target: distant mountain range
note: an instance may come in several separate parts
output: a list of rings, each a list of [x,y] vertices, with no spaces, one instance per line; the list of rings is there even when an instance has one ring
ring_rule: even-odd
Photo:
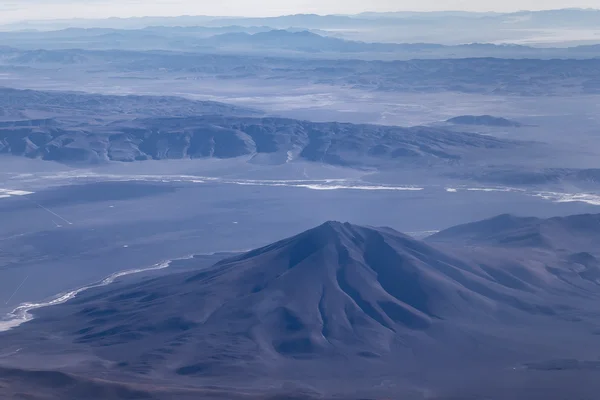
[[[483,24],[492,24],[511,23],[520,27],[525,26],[548,26],[552,24],[558,27],[574,25],[578,27],[596,25],[600,22],[600,11],[593,9],[570,8],[566,9],[535,11],[522,11],[510,13],[485,13],[454,11],[440,12],[367,12],[355,15],[331,15],[301,14],[259,18],[253,17],[245,18],[205,16],[148,17],[98,19],[56,20],[25,21],[18,24],[4,25],[4,29],[30,29],[41,28],[60,29],[60,27],[86,27],[137,29],[150,26],[208,26],[215,27],[232,25],[245,26],[269,26],[275,28],[286,28],[291,26],[306,27],[336,27],[377,26],[387,21],[391,24],[396,24],[400,22],[415,24],[443,20],[452,22],[479,21]]]
[[[70,28],[91,28],[132,30],[157,27],[183,29],[199,27],[204,30],[209,29],[217,30],[232,26],[246,28],[253,31],[261,27],[272,29],[300,29],[320,31],[339,38],[373,42],[415,42],[438,43],[449,45],[475,42],[496,43],[512,43],[544,45],[554,44],[558,46],[599,43],[595,32],[600,24],[600,11],[587,9],[567,9],[543,11],[525,11],[513,13],[425,12],[367,13],[356,15],[326,15],[304,14],[262,18],[242,18],[195,16],[91,19],[27,21],[1,26],[0,30],[8,31],[21,30],[58,30]],[[79,38],[74,37],[75,42],[80,42]]]
[[[222,27],[150,27],[138,30],[95,28],[88,29],[74,28],[49,32],[32,31],[20,32],[0,32],[0,38],[15,47],[34,50],[45,49],[51,50],[64,49],[117,50],[174,50],[198,52],[252,53],[279,54],[288,56],[307,54],[323,57],[341,56],[345,57],[398,58],[422,57],[431,58],[484,57],[519,58],[562,58],[566,57],[587,58],[600,56],[600,45],[584,45],[567,48],[535,47],[511,44],[472,43],[447,45],[428,42],[414,43],[386,43],[345,39],[335,36],[332,32],[316,29],[297,28],[275,29],[264,26],[245,27],[233,25]]]
[[[214,54],[162,51],[19,50],[12,48],[0,48],[0,70],[20,79],[15,81],[37,78],[41,75],[63,77],[72,74],[83,79],[72,86],[82,85],[92,76],[100,79],[131,80],[148,79],[176,79],[180,82],[186,80],[215,79],[230,83],[237,80],[268,79],[271,85],[288,84],[293,80],[294,84],[342,86],[349,89],[373,90],[389,92],[454,92],[528,96],[590,94],[600,93],[600,82],[597,76],[600,59],[510,59],[488,58],[434,59],[421,59],[386,61],[376,60],[299,58],[295,57],[266,57],[262,55]],[[569,74],[569,79],[564,79],[565,74]]]
[[[36,311],[36,318],[22,327],[2,334],[2,347],[36,343],[36,347],[11,358],[17,360],[33,351],[44,355],[44,346],[55,346],[52,350],[85,355],[76,367],[57,368],[82,379],[102,373],[107,384],[118,375],[120,383],[137,382],[136,390],[161,391],[166,383],[154,382],[154,390],[147,379],[154,375],[176,387],[226,387],[235,392],[253,382],[252,389],[267,391],[278,382],[287,381],[305,385],[307,397],[340,394],[339,382],[346,382],[344,391],[358,390],[375,397],[415,394],[411,391],[424,386],[440,394],[439,399],[456,398],[444,378],[450,365],[457,374],[478,375],[480,367],[509,383],[531,369],[544,370],[559,364],[563,369],[576,368],[597,336],[593,329],[600,292],[600,215],[583,215],[545,220],[504,215],[489,220],[452,228],[421,242],[388,228],[363,227],[332,221],[298,235],[222,261],[202,271],[173,274],[136,283],[116,285],[85,292],[66,304]],[[461,380],[460,394],[483,389],[474,381]],[[510,385],[513,396],[487,398],[498,399],[518,398],[524,387]],[[557,374],[539,379],[558,379],[565,386],[571,378]],[[572,358],[575,362],[550,363],[553,358]],[[40,390],[51,384],[33,380]],[[395,385],[380,383],[393,376]],[[46,337],[62,338],[44,345]],[[0,370],[0,378],[11,371]]]
[[[533,57],[537,58],[558,57],[600,57],[600,45],[593,45],[577,46],[569,48],[538,48],[520,45],[501,45],[486,43],[473,43],[457,45],[445,45],[433,43],[378,43],[349,40],[314,33],[307,30],[299,31],[290,31],[281,29],[254,33],[238,32],[227,33],[213,36],[199,42],[199,49],[203,46],[211,46],[215,50],[224,50],[254,52],[262,50],[292,50],[297,52],[333,54],[337,53],[366,54],[396,54],[402,57],[409,53],[416,57],[423,56],[428,57],[437,56],[441,58],[448,57],[501,57],[510,58]]]

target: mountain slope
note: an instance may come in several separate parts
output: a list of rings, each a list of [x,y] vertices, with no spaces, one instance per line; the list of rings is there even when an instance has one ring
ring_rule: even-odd
[[[328,223],[293,237],[221,262],[203,272],[172,275],[127,287],[114,287],[85,293],[68,304],[39,311],[39,317],[29,324],[45,331],[47,326],[78,346],[92,349],[101,358],[111,360],[118,370],[145,374],[158,370],[177,376],[218,376],[231,373],[253,376],[252,368],[270,368],[289,364],[290,360],[385,359],[384,369],[397,364],[406,368],[406,361],[390,363],[389,359],[406,352],[408,346],[414,351],[421,349],[425,358],[448,357],[460,348],[465,357],[478,357],[465,337],[476,335],[481,343],[489,342],[489,351],[510,345],[515,339],[507,337],[503,343],[487,337],[505,334],[486,332],[487,327],[537,321],[542,327],[550,316],[556,316],[572,306],[570,299],[553,296],[553,290],[568,291],[572,288],[549,271],[539,269],[534,261],[506,270],[506,254],[458,256],[386,228],[369,228],[333,222]],[[464,329],[472,332],[466,336],[457,333]]]

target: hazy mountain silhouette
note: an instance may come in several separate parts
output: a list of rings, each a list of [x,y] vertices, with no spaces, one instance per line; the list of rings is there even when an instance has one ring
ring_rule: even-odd
[[[365,53],[372,52],[376,53],[399,52],[419,52],[445,49],[449,46],[426,43],[378,43],[347,40],[329,36],[320,35],[307,30],[299,30],[279,29],[250,34],[245,32],[235,32],[216,35],[205,39],[201,44],[216,46],[222,49],[228,47],[239,48],[245,45],[245,50],[276,49],[315,53],[323,52],[344,53]],[[451,47],[454,50],[461,50],[463,46]],[[492,45],[491,50],[503,49]]]
[[[69,64],[94,63],[96,55],[77,52],[74,48],[91,50],[180,51],[206,53],[218,53],[222,51],[229,53],[276,55],[300,55],[304,53],[325,58],[339,57],[348,58],[361,57],[371,59],[380,57],[406,59],[417,57],[444,59],[451,58],[485,57],[516,58],[542,58],[546,59],[570,57],[579,58],[593,58],[598,52],[599,45],[585,45],[569,47],[535,47],[513,44],[476,43],[474,38],[449,45],[441,38],[435,39],[417,35],[383,42],[376,38],[345,37],[339,32],[313,28],[287,26],[277,29],[267,26],[152,26],[141,29],[71,28],[54,31],[26,31],[0,32],[0,41],[11,44],[12,48],[0,46],[0,59],[9,58],[13,63],[33,65],[42,63]],[[385,24],[395,21],[392,17],[378,19]],[[472,18],[465,22],[470,24],[479,20]],[[28,50],[22,53],[17,49]]]

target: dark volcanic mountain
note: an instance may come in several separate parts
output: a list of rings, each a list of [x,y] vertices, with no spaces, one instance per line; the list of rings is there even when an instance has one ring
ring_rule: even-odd
[[[334,385],[344,381],[349,392],[360,388],[369,394],[404,394],[449,384],[438,373],[448,377],[448,368],[459,373],[480,373],[479,368],[490,368],[510,380],[505,371],[536,360],[585,357],[587,345],[595,340],[589,326],[600,292],[598,280],[592,275],[595,257],[580,250],[596,243],[582,241],[567,259],[560,254],[523,246],[516,249],[495,249],[485,246],[467,251],[460,247],[465,228],[456,228],[454,247],[424,243],[387,228],[368,228],[330,221],[305,233],[223,261],[201,272],[175,274],[128,285],[118,284],[85,292],[65,305],[38,310],[36,319],[19,328],[2,334],[3,347],[24,348],[12,360],[26,366],[43,354],[62,360],[62,371],[92,376],[101,372],[106,377],[179,382],[183,385],[247,385],[263,389],[277,382],[292,381],[313,387],[322,393],[339,393]],[[506,231],[541,221],[502,216],[494,222],[482,222],[474,228],[487,229],[484,225]],[[587,234],[599,216],[575,216],[561,222],[580,238]],[[565,334],[572,338],[571,346],[556,346]],[[449,236],[448,230],[431,241]],[[425,370],[425,376],[410,375]],[[390,386],[388,377],[397,384]]]

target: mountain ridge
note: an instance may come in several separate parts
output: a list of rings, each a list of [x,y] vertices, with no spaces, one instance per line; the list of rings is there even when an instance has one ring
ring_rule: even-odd
[[[579,44],[568,47],[538,47],[512,43],[490,43],[485,41],[469,40],[452,44],[414,38],[403,41],[379,41],[374,38],[364,38],[340,37],[326,30],[314,28],[252,26],[246,27],[233,25],[221,27],[163,27],[159,26],[136,29],[73,28],[55,31],[0,32],[0,37],[11,43],[13,48],[4,46],[0,48],[6,57],[19,51],[31,52],[15,58],[11,62],[28,63],[35,61],[35,52],[45,51],[71,51],[71,58],[57,58],[52,61],[74,64],[87,62],[84,53],[73,57],[73,50],[84,48],[89,50],[172,51],[229,53],[256,54],[265,53],[272,57],[277,50],[284,56],[308,54],[314,57],[330,57],[334,54],[345,57],[390,58],[457,58],[480,57],[519,58],[593,58],[600,45],[596,44]],[[49,61],[52,54],[45,53],[45,59]]]
[[[211,102],[198,102],[177,98],[149,96],[108,96],[77,93],[22,91],[11,89],[0,89],[0,93],[7,93],[4,104],[4,115],[0,121],[0,155],[4,154],[69,163],[129,162],[148,160],[245,157],[255,161],[282,164],[298,159],[329,164],[362,168],[383,167],[401,164],[453,163],[478,152],[511,150],[533,144],[471,133],[463,133],[441,128],[420,126],[407,128],[381,125],[318,122],[263,116],[250,109]]]
[[[291,14],[268,17],[239,18],[233,17],[198,15],[185,15],[170,17],[117,17],[106,19],[96,19],[33,21],[23,21],[28,24],[45,23],[67,24],[71,26],[77,26],[82,23],[95,23],[97,27],[113,22],[129,23],[129,27],[142,27],[160,21],[168,25],[222,25],[238,21],[245,21],[249,24],[263,23],[269,21],[280,22],[280,26],[301,20],[331,21],[340,23],[347,22],[368,20],[395,19],[406,20],[417,19],[425,17],[445,17],[464,18],[475,17],[476,19],[493,20],[497,19],[502,20],[523,16],[531,16],[543,18],[552,17],[561,14],[570,16],[597,17],[598,9],[588,8],[561,8],[549,10],[526,10],[510,12],[464,12],[454,11],[412,12],[408,11],[400,12],[366,12],[348,15],[332,14]]]
[[[577,249],[582,242],[589,248],[594,242],[600,244],[600,214],[587,214],[545,219],[530,217],[518,217],[508,213],[485,220],[456,226],[437,233],[427,238],[427,242],[452,242],[470,245],[481,245],[517,247],[532,247],[558,250],[565,248]]]
[[[336,393],[332,382],[346,381],[359,387],[381,381],[382,375],[406,379],[416,367],[433,373],[452,366],[464,372],[486,367],[496,370],[531,365],[531,361],[580,357],[597,338],[586,330],[600,294],[599,262],[591,253],[575,253],[573,248],[566,259],[562,254],[527,247],[494,249],[483,245],[480,251],[461,248],[462,236],[449,246],[435,241],[420,241],[388,228],[376,228],[331,221],[266,246],[221,261],[207,269],[177,273],[89,290],[63,305],[36,310],[34,319],[21,327],[1,334],[3,344],[14,346],[36,339],[37,345],[14,356],[26,364],[26,353],[43,350],[46,337],[60,337],[52,351],[86,355],[76,370],[90,375],[123,376],[146,380],[158,374],[169,381],[192,387],[255,382],[301,381],[321,393]],[[600,215],[581,215],[566,219],[565,225],[587,234]],[[522,219],[505,214],[496,218],[508,229],[523,223]],[[555,346],[565,337],[578,338],[570,348]],[[592,253],[595,242],[584,242],[576,247]],[[399,389],[385,388],[388,395]],[[528,223],[546,220],[523,219]]]

